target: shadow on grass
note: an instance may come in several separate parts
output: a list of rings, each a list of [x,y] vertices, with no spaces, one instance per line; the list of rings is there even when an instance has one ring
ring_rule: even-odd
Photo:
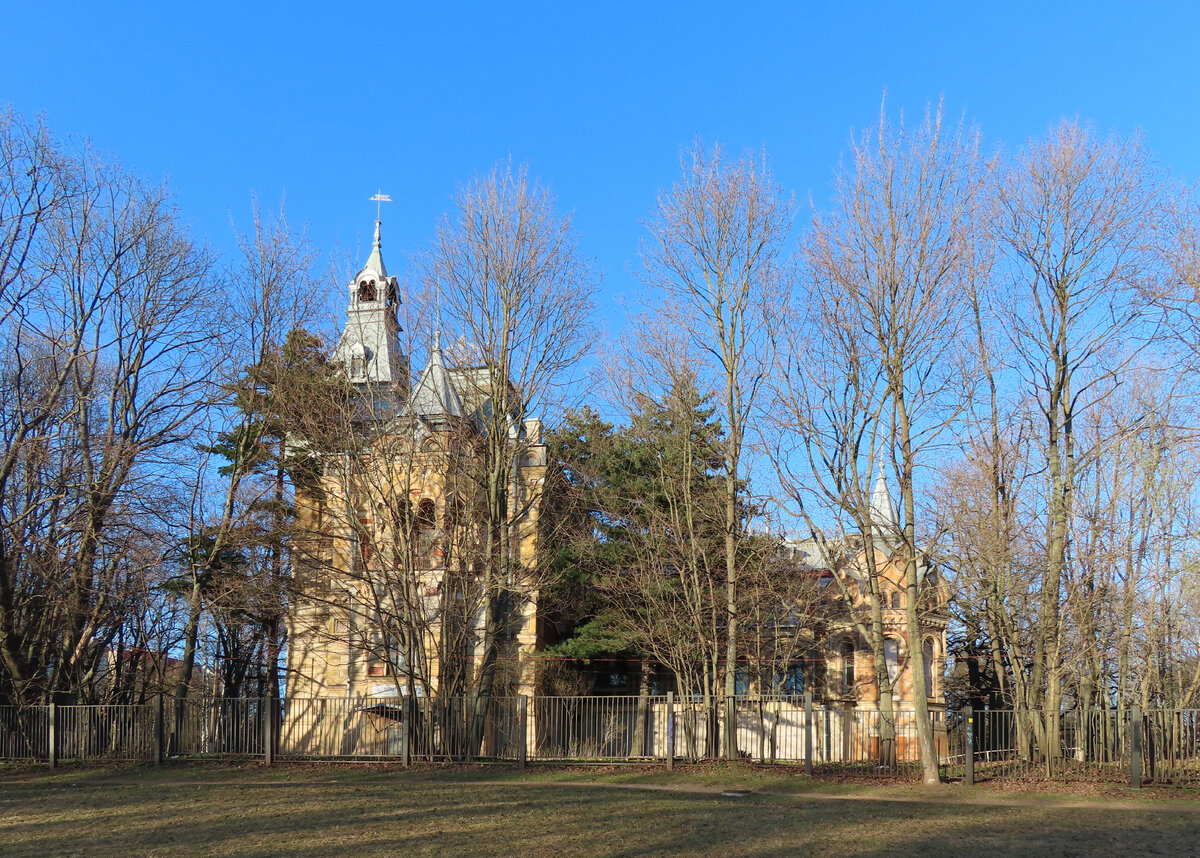
[[[0,853],[7,855],[357,855],[673,855],[928,855],[956,850],[989,855],[1124,855],[1163,851],[1179,855],[1195,854],[1200,837],[1200,817],[1127,811],[968,806],[948,803],[908,804],[869,801],[808,800],[802,795],[723,798],[715,794],[620,790],[523,782],[502,769],[466,769],[459,779],[429,777],[430,772],[394,770],[220,768],[173,770],[77,772],[7,782],[0,792]],[[748,774],[741,769],[709,772],[714,780]],[[566,770],[562,778],[579,780],[577,771]]]

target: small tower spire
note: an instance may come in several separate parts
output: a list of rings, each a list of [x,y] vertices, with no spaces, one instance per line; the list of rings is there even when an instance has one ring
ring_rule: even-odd
[[[370,200],[378,202],[372,250],[364,266],[348,285],[349,299],[346,322],[331,359],[347,368],[348,380],[357,386],[370,387],[387,392],[378,394],[392,400],[389,407],[398,410],[409,388],[408,360],[401,349],[396,311],[399,301],[397,278],[388,275],[381,254],[381,204],[391,198],[379,192]],[[384,400],[376,399],[376,406]]]
[[[899,523],[898,513],[888,487],[884,469],[882,452],[877,461],[877,473],[870,501],[870,511],[873,524],[885,533],[897,527]]]
[[[385,280],[388,276],[383,261],[381,251],[381,208],[382,202],[391,202],[390,196],[378,192],[369,200],[377,202],[377,217],[375,223],[372,251],[364,267],[374,270],[382,276]]]

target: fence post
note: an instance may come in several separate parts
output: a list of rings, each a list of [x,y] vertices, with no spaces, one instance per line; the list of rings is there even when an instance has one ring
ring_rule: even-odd
[[[518,697],[518,733],[519,737],[518,752],[518,765],[520,769],[524,770],[527,764],[528,730],[528,698],[525,694]]]
[[[48,755],[50,768],[56,768],[58,760],[57,721],[57,704],[52,701],[49,705]]]
[[[675,718],[674,695],[674,691],[667,691],[666,742],[666,766],[668,771],[672,771],[674,767],[675,745]]]
[[[854,762],[854,752],[853,743],[855,723],[855,703],[849,703],[844,704],[842,716],[842,764],[848,764]]]
[[[737,726],[736,705],[734,696],[730,695],[725,697],[725,707],[724,728],[726,732],[723,743],[726,756],[730,759],[736,759],[740,756],[737,741]]]
[[[973,707],[968,705],[963,712],[965,731],[965,773],[964,778],[965,784],[969,786],[974,785],[975,729]]]
[[[471,764],[474,752],[474,734],[473,730],[476,718],[476,709],[479,704],[479,700],[470,701],[464,696],[462,699],[464,718],[464,722],[466,726],[465,736],[466,735],[464,762]],[[488,698],[487,705],[490,705],[491,698]]]
[[[804,690],[805,719],[804,742],[805,765],[806,773],[810,778],[814,775],[813,752],[813,741],[814,717],[813,694],[811,688]]]
[[[262,699],[263,711],[263,727],[264,757],[265,765],[269,766],[273,765],[274,759],[275,731],[275,698],[270,695]]]
[[[1142,786],[1143,724],[1141,705],[1136,704],[1131,707],[1129,718],[1129,750],[1130,786],[1139,790]]]
[[[164,757],[164,700],[162,692],[155,694],[153,716],[153,746],[154,764],[157,766],[162,764]]]
[[[402,728],[401,735],[402,765],[408,768],[411,764],[411,749],[414,718],[413,695],[404,696],[403,709],[401,723]]]

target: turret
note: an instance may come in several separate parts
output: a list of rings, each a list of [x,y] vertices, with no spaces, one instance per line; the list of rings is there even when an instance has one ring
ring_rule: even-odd
[[[399,298],[397,277],[387,275],[381,252],[380,220],[376,220],[372,250],[365,264],[348,286],[349,298],[347,321],[333,354],[333,361],[343,365],[350,381],[357,386],[372,389],[376,394],[383,393],[378,388],[389,390],[398,400],[407,394],[409,379],[408,359],[402,352],[399,339],[400,328],[397,318]]]

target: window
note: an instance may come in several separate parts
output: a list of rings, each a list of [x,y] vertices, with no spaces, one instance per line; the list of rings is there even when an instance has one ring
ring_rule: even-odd
[[[899,641],[894,638],[886,638],[884,641],[884,654],[889,680],[894,683],[899,673],[900,666]]]
[[[381,677],[402,672],[406,669],[406,661],[403,653],[397,641],[392,637],[376,633],[373,637],[372,645],[366,655],[367,661],[367,675],[371,677]]]
[[[365,374],[367,362],[367,355],[366,348],[360,343],[353,343],[350,348],[350,374],[351,378],[358,378]]]
[[[800,695],[804,693],[805,681],[803,663],[799,662],[791,662],[785,670],[777,671],[775,681],[781,695],[787,696]]]
[[[923,645],[923,655],[925,663],[925,695],[928,699],[934,696],[934,677],[936,668],[935,663],[935,646],[932,638],[925,638]]]
[[[852,694],[855,686],[855,648],[853,640],[847,639],[840,642],[838,649],[838,655],[840,663],[840,672],[841,685],[840,692],[844,695]]]
[[[358,287],[358,301],[363,302],[372,302],[377,300],[377,293],[376,282],[373,278],[369,280],[365,279],[359,282]]]
[[[417,526],[419,530],[431,529],[435,526],[436,512],[436,507],[434,501],[428,498],[420,499],[417,510]]]
[[[419,556],[423,558],[430,558],[431,562],[437,563],[440,559],[441,552],[436,543],[437,536],[436,519],[436,505],[432,499],[424,498],[418,503],[416,517],[417,539],[417,551]]]
[[[901,592],[897,590],[892,592],[890,595],[890,607],[894,610],[898,610],[902,608],[902,596]]]

